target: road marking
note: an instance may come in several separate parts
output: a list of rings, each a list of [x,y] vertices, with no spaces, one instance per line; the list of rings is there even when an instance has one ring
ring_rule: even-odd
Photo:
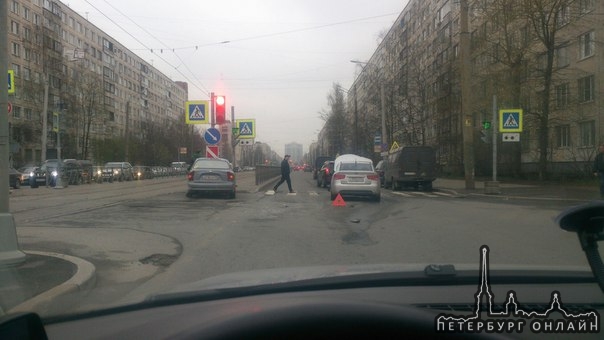
[[[416,191],[412,192],[414,195],[418,195],[428,197],[438,197],[438,195],[430,194],[431,193],[419,192]]]
[[[392,194],[393,194],[405,197],[414,197],[413,195],[405,194],[407,193],[397,192],[392,192]]]
[[[319,196],[319,194],[318,193],[314,191],[310,191],[309,194],[311,196]]]

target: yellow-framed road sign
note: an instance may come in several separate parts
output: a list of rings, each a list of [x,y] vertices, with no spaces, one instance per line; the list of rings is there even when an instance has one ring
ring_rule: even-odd
[[[209,101],[205,100],[200,100],[196,101],[187,101],[185,105],[186,124],[210,124],[210,110]]]

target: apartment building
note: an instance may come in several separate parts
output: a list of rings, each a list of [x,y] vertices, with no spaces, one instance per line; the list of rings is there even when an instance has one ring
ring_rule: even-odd
[[[39,163],[43,155],[43,129],[47,128],[46,157],[78,158],[84,154],[88,158],[94,158],[92,140],[104,140],[121,137],[127,140],[142,138],[146,127],[153,125],[165,127],[181,120],[185,102],[188,98],[186,83],[175,82],[63,3],[49,0],[9,0],[8,21],[9,69],[14,71],[16,92],[8,97],[12,105],[12,112],[9,116],[11,131],[11,157],[15,163]],[[44,127],[44,116],[45,108],[48,125]]]
[[[520,142],[498,142],[498,168],[501,174],[537,174],[545,161],[548,173],[586,174],[598,144],[604,141],[604,123],[600,117],[599,109],[602,105],[602,54],[598,40],[604,33],[599,17],[604,9],[604,4],[594,0],[563,1],[542,29],[556,35],[548,48],[535,27],[535,17],[530,16],[531,8],[524,8],[529,2],[514,4],[504,0],[468,1],[471,81],[470,111],[462,114],[471,116],[471,120],[462,119],[460,68],[464,63],[460,58],[460,1],[446,0],[410,0],[368,61],[363,63],[347,97],[348,119],[363,127],[357,136],[364,150],[372,150],[375,133],[381,133],[381,110],[385,111],[385,139],[390,146],[395,140],[399,145],[430,145],[436,148],[443,173],[463,174],[463,125],[472,124],[476,175],[489,175],[492,170],[492,146],[484,135],[490,136],[492,130],[485,130],[485,121],[496,129],[498,121],[492,122],[493,108],[522,108],[524,130],[520,134]],[[551,68],[547,67],[548,55],[552,55]]]

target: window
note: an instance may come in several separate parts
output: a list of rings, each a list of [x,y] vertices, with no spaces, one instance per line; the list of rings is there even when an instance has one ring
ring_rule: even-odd
[[[22,118],[21,117],[21,107],[17,106],[13,106],[13,118],[18,119]]]
[[[583,59],[594,55],[594,45],[595,33],[592,31],[579,36],[579,43],[580,49],[579,53],[580,55],[580,59]]]
[[[562,68],[567,66],[571,63],[570,62],[568,51],[568,47],[564,46],[557,49],[556,50],[556,58],[557,64],[556,64],[558,68]]]
[[[585,77],[578,80],[579,98],[579,103],[583,103],[595,100],[594,99],[594,77],[592,74],[591,76]]]
[[[570,125],[558,125],[560,126],[556,126],[556,146],[559,148],[565,147],[569,147],[570,145]]]
[[[594,7],[594,0],[579,0],[579,10],[580,14],[585,14],[592,11]]]
[[[11,21],[11,33],[17,35],[19,35],[19,24],[17,22],[13,21]]]
[[[25,119],[28,120],[32,120],[33,118],[33,112],[31,108],[27,108],[23,111],[25,111]]]
[[[570,6],[565,6],[561,7],[559,12],[558,13],[558,26],[560,27],[565,25],[569,23],[570,21]]]
[[[595,145],[595,121],[588,121],[586,122],[582,122],[579,124],[580,130],[580,146],[585,147],[590,147]]]
[[[556,102],[557,108],[562,108],[566,107],[569,103],[570,97],[570,85],[569,83],[566,83],[556,86]]]
[[[17,57],[20,56],[20,45],[17,43],[13,42],[12,45],[12,54]]]

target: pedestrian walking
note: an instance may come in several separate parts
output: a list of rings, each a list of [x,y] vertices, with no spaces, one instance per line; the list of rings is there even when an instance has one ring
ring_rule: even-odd
[[[289,161],[290,155],[285,155],[284,158],[281,163],[281,178],[278,183],[274,186],[273,190],[276,192],[278,187],[284,182],[286,181],[288,186],[289,190],[290,193],[294,193],[293,189],[292,188],[290,175],[291,169],[290,171]]]
[[[598,153],[595,158],[593,166],[593,174],[599,178],[599,182],[600,194],[601,198],[604,199],[604,144],[601,144],[599,147]]]

